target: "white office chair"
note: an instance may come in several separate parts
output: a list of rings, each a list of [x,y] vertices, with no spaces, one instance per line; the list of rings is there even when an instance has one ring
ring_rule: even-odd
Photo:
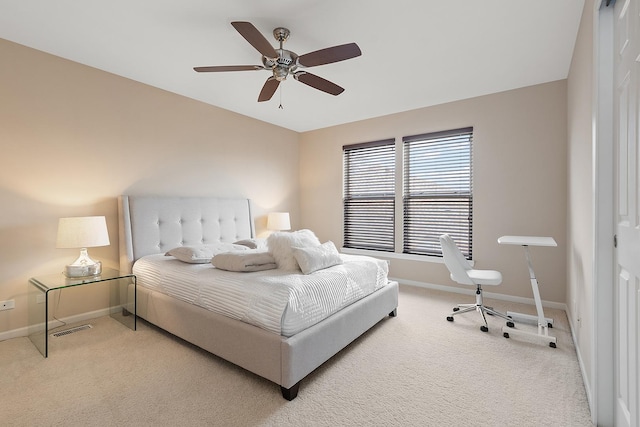
[[[444,260],[447,267],[450,272],[450,276],[452,280],[460,284],[476,286],[476,300],[475,304],[459,304],[447,318],[448,321],[454,321],[453,316],[464,313],[476,310],[482,315],[484,321],[484,325],[480,327],[481,331],[488,332],[488,326],[485,313],[503,318],[507,321],[507,326],[514,327],[512,318],[483,304],[482,289],[481,285],[499,285],[502,281],[502,276],[499,271],[489,270],[481,270],[473,269],[456,244],[448,234],[443,234],[440,239]]]

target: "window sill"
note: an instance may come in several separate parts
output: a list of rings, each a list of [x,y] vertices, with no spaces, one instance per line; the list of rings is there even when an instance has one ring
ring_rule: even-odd
[[[409,254],[389,252],[368,250],[345,248],[341,248],[341,253],[356,255],[365,255],[385,259],[396,259],[413,261],[444,264],[444,261],[442,257]]]

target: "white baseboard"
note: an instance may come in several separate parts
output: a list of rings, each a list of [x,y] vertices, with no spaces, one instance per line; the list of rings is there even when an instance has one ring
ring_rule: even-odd
[[[110,308],[105,308],[99,310],[83,313],[55,320],[49,321],[49,329],[57,328],[65,324],[70,324],[84,321],[90,319],[105,316],[110,314]],[[25,337],[29,335],[29,327],[23,327],[21,328],[15,329],[3,332],[0,332],[0,342],[9,339],[21,337]]]
[[[587,374],[581,353],[581,349],[578,344],[577,337],[570,313],[567,310],[567,316],[570,328],[573,343],[575,348],[584,385],[589,408],[593,415],[592,394],[591,385]]]
[[[475,289],[466,289],[449,286],[409,280],[389,277],[389,280],[393,280],[406,285],[421,287],[443,291],[469,295],[475,294]],[[496,293],[488,292],[484,291],[483,294],[488,298],[532,305],[536,305],[533,298],[520,297]],[[543,307],[558,309],[563,310],[567,313],[567,307],[565,303],[541,300]]]

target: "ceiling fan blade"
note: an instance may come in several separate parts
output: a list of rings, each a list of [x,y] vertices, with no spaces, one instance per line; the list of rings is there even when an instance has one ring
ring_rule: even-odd
[[[260,70],[265,68],[263,66],[255,65],[236,65],[232,66],[210,66],[194,67],[195,72],[218,72],[239,71],[245,71]]]
[[[310,67],[332,63],[350,59],[361,55],[362,53],[356,42],[327,48],[312,52],[299,56],[298,60],[298,64],[306,67]]]
[[[278,55],[273,47],[261,33],[249,22],[236,21],[230,23],[250,44],[264,56],[268,58],[277,58]]]
[[[309,73],[305,71],[301,71],[294,74],[294,78],[299,81],[305,84],[314,88],[333,95],[338,95],[344,91],[345,89],[327,80],[313,74]]]
[[[260,93],[258,98],[258,102],[262,102],[270,100],[277,89],[281,81],[276,80],[275,77],[271,76],[266,81]]]

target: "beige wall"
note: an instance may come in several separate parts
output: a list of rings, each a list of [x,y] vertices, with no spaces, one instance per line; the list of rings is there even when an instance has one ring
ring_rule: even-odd
[[[0,300],[15,299],[16,309],[0,312],[0,333],[21,328],[27,325],[26,302],[27,280],[31,276],[58,272],[78,255],[75,250],[54,248],[58,217],[106,214],[111,242],[110,247],[90,249],[90,253],[110,267],[118,267],[117,195],[122,194],[149,194],[238,196],[252,198],[256,209],[258,232],[264,229],[264,213],[273,210],[290,210],[294,228],[299,226],[298,134],[290,131],[21,46],[0,39],[0,144],[2,151],[0,162]],[[64,291],[56,313],[60,317],[104,307],[106,293],[96,289],[78,293]]]
[[[567,94],[568,100],[568,218],[567,238],[570,243],[567,254],[567,297],[568,316],[574,330],[577,350],[584,367],[583,373],[586,377],[588,391],[592,384],[591,374],[593,365],[591,348],[593,329],[593,288],[594,284],[593,269],[594,244],[593,225],[593,182],[592,117],[595,100],[593,94],[593,40],[594,34],[593,21],[594,4],[592,0],[585,2],[583,13],[569,73]]]
[[[532,298],[523,249],[498,245],[496,239],[503,235],[550,235],[557,240],[559,248],[532,248],[532,255],[539,281],[543,300],[564,303],[566,295],[566,207],[567,191],[566,170],[567,158],[566,135],[566,80],[446,104],[301,134],[300,161],[301,217],[304,226],[314,230],[322,240],[331,240],[342,245],[342,145],[396,137],[397,144],[403,136],[470,126],[474,126],[474,257],[477,267],[501,270],[505,279],[496,292],[518,297]],[[390,275],[408,281],[453,286],[444,264],[407,260],[392,259]]]

